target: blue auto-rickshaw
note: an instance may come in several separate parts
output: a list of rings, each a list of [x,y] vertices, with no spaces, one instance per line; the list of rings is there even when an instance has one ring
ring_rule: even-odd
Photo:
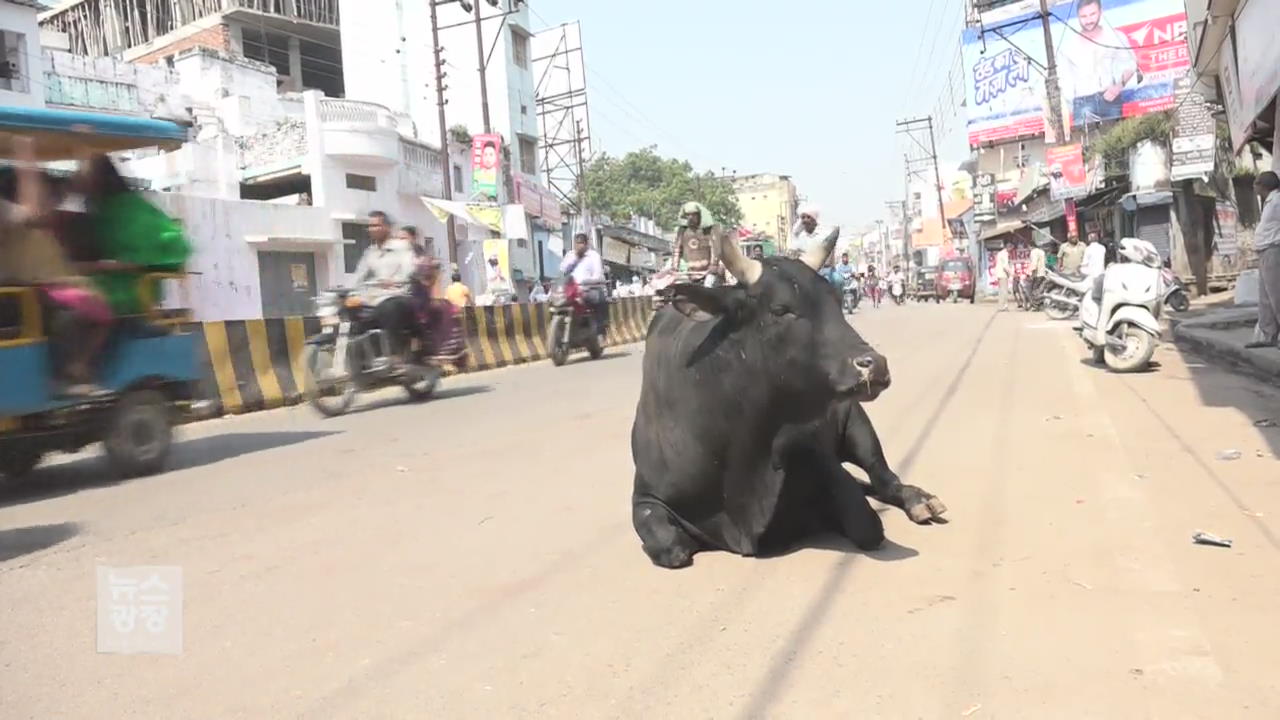
[[[148,275],[141,280],[146,315],[118,319],[98,364],[97,384],[108,392],[87,398],[64,398],[54,392],[46,332],[45,305],[37,287],[0,286],[0,479],[17,479],[32,470],[46,454],[57,451],[73,452],[95,442],[102,442],[113,471],[124,478],[160,472],[169,456],[173,427],[197,402],[196,385],[200,377],[197,337],[183,329],[190,313],[180,310],[161,310],[158,292],[162,280],[182,280],[182,273]],[[13,136],[35,137],[41,162],[72,160],[82,148],[104,152],[146,147],[178,148],[187,138],[187,128],[168,121],[38,108],[0,107],[0,153],[8,153]]]

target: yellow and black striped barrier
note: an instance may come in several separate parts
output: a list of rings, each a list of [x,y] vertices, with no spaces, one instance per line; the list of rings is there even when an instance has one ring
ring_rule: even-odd
[[[186,327],[204,337],[201,350],[206,356],[208,370],[201,394],[215,403],[221,413],[239,414],[301,403],[307,390],[304,356],[306,338],[320,329],[314,317],[290,317],[286,318],[194,323]],[[548,359],[549,309],[544,303],[465,308],[462,318],[469,357],[463,372],[482,371]],[[610,323],[606,345],[613,346],[643,341],[653,312],[650,298],[621,298],[610,303]]]

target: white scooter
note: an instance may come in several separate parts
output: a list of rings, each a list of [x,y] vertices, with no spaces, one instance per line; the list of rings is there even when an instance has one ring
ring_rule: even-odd
[[[1090,291],[1092,284],[1089,278],[1081,275],[1065,275],[1050,269],[1046,273],[1045,285],[1042,289],[1044,311],[1053,320],[1067,320],[1080,310],[1081,299]]]
[[[1164,290],[1161,258],[1155,247],[1149,242],[1135,238],[1122,238],[1119,243],[1118,256],[1124,260],[1114,263],[1093,281],[1093,287],[1083,297],[1080,310],[1080,337],[1091,350],[1095,364],[1103,364],[1117,372],[1132,372],[1146,368],[1153,354],[1161,332],[1159,320],[1163,308]]]

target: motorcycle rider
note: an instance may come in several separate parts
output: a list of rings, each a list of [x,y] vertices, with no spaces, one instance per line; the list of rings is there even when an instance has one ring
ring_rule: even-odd
[[[839,287],[842,288],[853,277],[854,271],[853,267],[850,265],[848,253],[842,253],[840,257],[840,262],[834,266],[834,273],[840,278]]]
[[[681,213],[684,223],[677,234],[671,264],[673,270],[679,271],[681,260],[685,261],[689,273],[694,281],[715,282],[708,277],[714,276],[720,266],[718,237],[721,231],[709,210],[700,203],[689,201],[682,206]]]
[[[895,265],[886,280],[892,293],[895,286],[899,287],[902,294],[905,295],[905,276],[898,265]]]
[[[386,361],[396,365],[404,364],[404,351],[417,321],[414,305],[410,295],[410,284],[416,268],[416,260],[412,245],[399,237],[391,238],[391,224],[386,212],[376,210],[369,212],[367,230],[371,242],[360,259],[354,274],[354,280],[361,301],[374,309],[374,319],[387,336],[390,354]]]
[[[583,291],[584,302],[591,308],[597,334],[602,339],[607,333],[608,299],[605,289],[605,278],[601,256],[589,246],[589,237],[584,233],[577,233],[574,238],[574,252],[566,257],[561,265],[561,273],[571,274]]]

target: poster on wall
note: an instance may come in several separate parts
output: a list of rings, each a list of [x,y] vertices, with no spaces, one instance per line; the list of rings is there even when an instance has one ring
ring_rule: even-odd
[[[509,251],[510,241],[504,238],[492,238],[483,240],[483,249],[485,262],[486,284],[486,292],[491,293],[501,290],[508,290],[512,289]],[[491,261],[496,258],[496,265]]]
[[[472,167],[472,185],[473,193],[489,198],[496,198],[498,193],[499,171],[501,152],[501,136],[496,134],[481,134],[472,137],[471,163]]]
[[[1237,234],[1237,226],[1238,216],[1236,208],[1229,202],[1219,201],[1216,205],[1215,228],[1215,251],[1217,255],[1222,256],[1232,257],[1238,254]]]
[[[997,215],[997,185],[995,175],[990,173],[979,173],[974,176],[973,200],[974,204],[974,220],[980,223],[994,221]]]
[[[1202,94],[1195,89],[1196,76],[1189,72],[1176,82],[1177,109],[1171,131],[1171,180],[1176,181],[1204,176],[1213,172],[1215,165],[1216,143],[1216,121]]]
[[[1174,105],[1174,81],[1191,66],[1186,40],[1187,22],[1183,0],[1049,0],[1050,28],[1059,72],[1064,121],[1073,127],[1171,109]],[[999,34],[987,22],[964,30],[962,36],[969,142],[971,146],[1045,134],[1048,111],[1044,77],[1038,69],[1045,64],[1045,43],[1038,6],[999,22]]]
[[[1071,144],[1047,147],[1045,151],[1051,198],[1055,200],[1073,199],[1085,196],[1088,192],[1088,183],[1083,158],[1083,150],[1080,142]]]

